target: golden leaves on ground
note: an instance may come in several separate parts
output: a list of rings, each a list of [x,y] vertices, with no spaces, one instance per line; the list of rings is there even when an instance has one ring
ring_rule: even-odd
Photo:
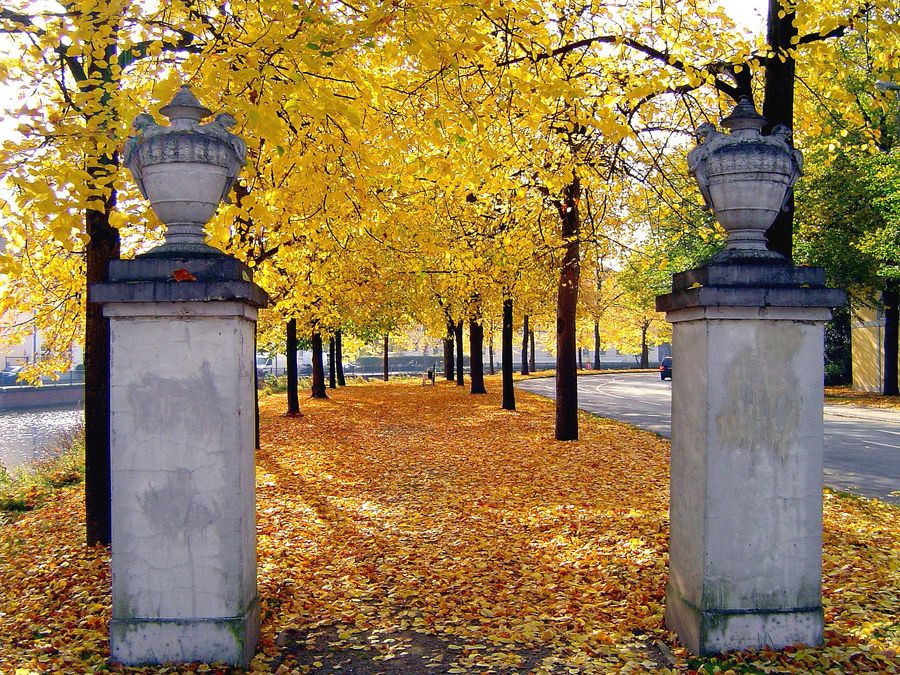
[[[825,388],[825,404],[852,405],[873,408],[878,408],[900,410],[900,397],[883,395],[879,393],[858,391],[848,386],[831,386]]]
[[[17,667],[29,672],[82,673],[105,667],[108,656],[108,623],[110,611],[108,551],[105,547],[87,547],[84,543],[83,487],[63,489],[45,506],[0,529],[0,673],[18,673]]]
[[[345,640],[355,632],[421,630],[439,635],[449,646],[444,665],[479,670],[520,665],[522,650],[547,649],[546,662],[606,669],[636,659],[633,630],[645,633],[660,625],[665,567],[667,448],[665,442],[614,423],[587,424],[582,442],[561,444],[552,440],[552,409],[544,402],[524,400],[518,413],[501,412],[495,396],[472,397],[449,383],[432,388],[399,385],[358,387],[333,393],[334,400],[307,402],[303,419],[272,419],[259,463],[260,527],[260,567],[285,571],[271,590],[263,587],[262,596],[276,599],[276,606],[263,602],[278,618],[266,632],[268,639],[283,630],[339,625]],[[268,399],[265,408],[274,412],[283,406],[281,399]]]
[[[265,672],[342,672],[352,667],[369,672],[658,672],[667,670],[717,672],[895,672],[899,670],[898,589],[900,510],[882,503],[825,493],[825,647],[695,660],[674,644],[662,621],[667,559],[668,444],[655,436],[617,423],[584,416],[580,442],[559,443],[552,439],[552,403],[519,393],[519,412],[501,412],[497,395],[473,396],[451,384],[379,383],[329,390],[329,400],[305,400],[301,418],[285,418],[283,396],[270,396],[262,402],[263,448],[258,457],[259,584],[263,610],[263,637],[252,669]],[[83,547],[79,491],[68,490],[54,503],[1,530],[0,670],[84,672],[105,662],[109,597],[104,550]],[[171,670],[202,670],[198,665]]]

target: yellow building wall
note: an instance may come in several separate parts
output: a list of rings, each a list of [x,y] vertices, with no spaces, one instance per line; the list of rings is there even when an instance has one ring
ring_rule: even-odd
[[[884,322],[882,318],[875,309],[866,307],[857,307],[851,327],[852,371],[852,388],[860,391],[879,392],[883,389],[883,356]],[[898,357],[898,367],[900,367],[900,357]]]

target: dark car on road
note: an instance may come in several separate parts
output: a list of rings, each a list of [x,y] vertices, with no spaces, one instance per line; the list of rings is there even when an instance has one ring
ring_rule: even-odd
[[[20,372],[23,370],[22,366],[8,366],[1,371],[0,372],[0,386],[9,386],[17,384]]]
[[[659,367],[660,375],[661,380],[672,379],[672,356],[664,357],[664,358]]]

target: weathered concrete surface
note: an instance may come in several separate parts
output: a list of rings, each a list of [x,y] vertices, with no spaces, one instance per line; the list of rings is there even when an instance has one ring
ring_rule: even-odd
[[[794,643],[821,644],[823,624],[821,595],[823,418],[823,328],[832,308],[843,301],[842,292],[824,287],[820,270],[778,266],[746,265],[733,267],[712,265],[676,277],[673,292],[656,300],[673,326],[673,354],[679,376],[673,378],[669,586],[667,590],[666,621],[693,653],[708,654],[737,649],[780,648]]]
[[[256,583],[254,461],[255,434],[254,375],[254,326],[257,308],[243,301],[195,302],[126,302],[105,304],[111,327],[112,568],[113,615],[111,625],[111,653],[113,660],[127,664],[212,661],[246,664],[253,654],[258,635],[259,616]]]
[[[667,595],[667,621],[694,652],[703,653],[768,646],[779,648],[793,643],[818,644],[822,638],[821,596],[822,404],[822,324],[813,319],[824,318],[820,310],[787,322],[738,317],[739,311],[730,319],[675,321],[673,347],[680,373],[692,373],[673,380],[670,572],[670,584]]]

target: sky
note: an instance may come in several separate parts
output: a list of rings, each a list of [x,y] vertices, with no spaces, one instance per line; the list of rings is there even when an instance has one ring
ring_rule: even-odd
[[[721,5],[725,10],[726,14],[732,18],[735,22],[756,33],[763,33],[765,26],[765,22],[767,11],[767,0],[721,0]]]

